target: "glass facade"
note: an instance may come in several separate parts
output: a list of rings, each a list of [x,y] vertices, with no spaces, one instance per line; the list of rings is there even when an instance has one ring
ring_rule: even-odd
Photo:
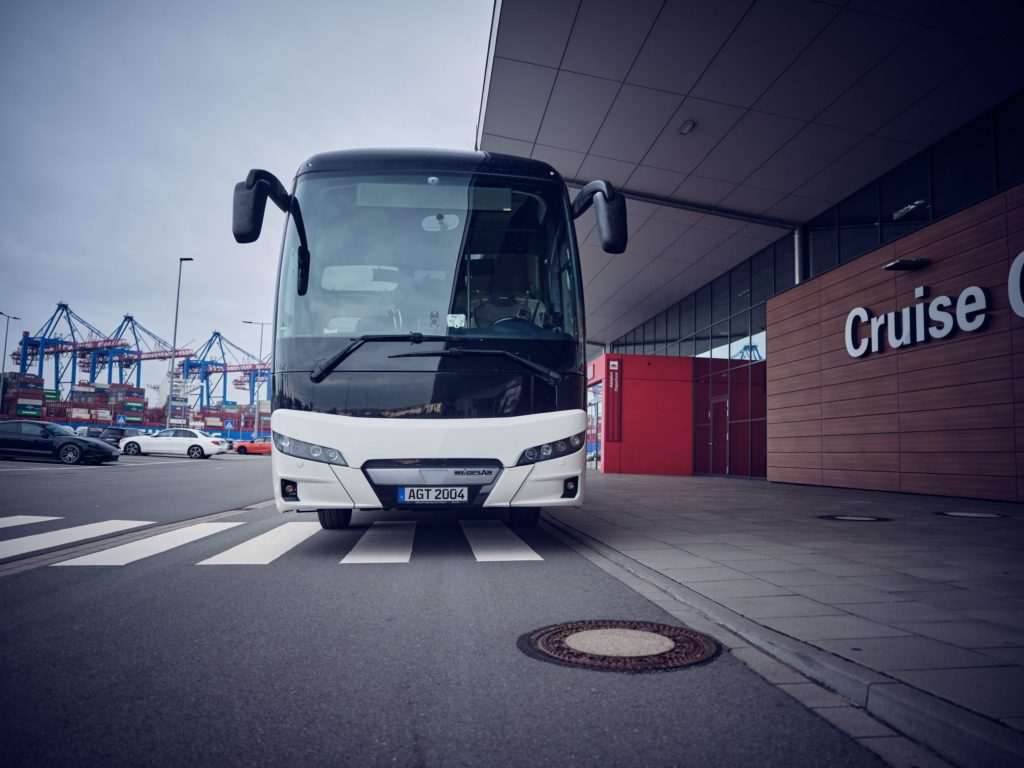
[[[765,360],[768,354],[765,301],[795,284],[794,240],[789,234],[611,343],[611,353],[685,356],[694,357],[694,469],[697,474],[721,474],[766,477],[766,423]],[[915,155],[807,223],[807,258],[800,271],[812,278],[816,276],[1024,181],[1024,93],[1020,93],[976,118],[931,147]]]

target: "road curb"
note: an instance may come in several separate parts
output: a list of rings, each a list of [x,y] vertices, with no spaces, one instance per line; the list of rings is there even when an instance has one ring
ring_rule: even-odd
[[[545,512],[543,520],[553,528],[684,603],[771,656],[795,669],[810,679],[835,691],[883,722],[963,768],[992,768],[1024,765],[1024,736],[1008,727],[863,666],[841,658],[764,626],[675,581]]]

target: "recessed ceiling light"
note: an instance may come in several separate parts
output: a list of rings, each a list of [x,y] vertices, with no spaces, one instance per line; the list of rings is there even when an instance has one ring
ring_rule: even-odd
[[[682,135],[687,135],[695,128],[696,124],[694,120],[689,119],[682,123],[679,129],[679,133]]]

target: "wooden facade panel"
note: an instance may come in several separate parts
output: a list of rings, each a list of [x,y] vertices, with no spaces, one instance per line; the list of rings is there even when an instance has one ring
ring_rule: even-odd
[[[821,314],[820,307],[815,306],[811,309],[806,310],[779,321],[768,320],[773,332],[772,336],[781,336],[811,326],[816,327],[819,323]]]
[[[769,359],[766,363],[767,373],[767,380],[770,381],[777,379],[789,378],[795,376],[820,372],[820,366],[821,362],[820,358],[815,357],[802,359],[783,364],[775,364],[769,355]]]
[[[1016,440],[1015,430],[1010,427],[981,430],[941,430],[926,432],[905,432],[900,435],[901,450],[912,453],[947,452],[1011,452],[1015,450]]]
[[[821,381],[820,371],[814,370],[809,372],[783,378],[769,378],[766,384],[767,397],[771,398],[776,395],[816,387],[820,387]]]
[[[844,360],[850,360],[848,364],[823,368],[821,375],[822,386],[828,386],[853,381],[859,381],[887,376],[895,376],[898,369],[898,362],[895,355],[880,355],[857,359],[851,358],[843,351]]]
[[[1024,231],[1024,207],[1018,207],[1007,211],[1007,232],[1012,234]]]
[[[939,342],[917,344],[912,347],[897,351],[898,369],[901,374],[948,365],[952,362],[964,362],[1006,355],[1011,343],[1009,331],[973,335],[961,334]]]
[[[820,311],[820,305],[817,290],[802,297],[787,304],[779,306],[774,305],[775,298],[769,299],[766,310],[766,319],[771,325],[786,321],[809,311]]]
[[[948,365],[902,373],[899,377],[899,390],[904,393],[926,390],[955,388],[974,382],[1010,381],[1013,377],[1012,357],[1005,355],[998,357],[988,357],[983,359],[952,362]]]
[[[898,473],[900,466],[900,454],[896,452],[854,452],[850,453],[836,452],[822,453],[822,468],[828,470],[849,470]]]
[[[925,474],[939,474],[1016,477],[1015,452],[937,453],[913,453],[903,452],[899,457],[899,467],[902,472]]]
[[[964,403],[970,403],[977,406],[1013,404],[1012,381],[1007,379],[998,381],[988,381],[976,384],[971,384],[899,393],[899,409],[901,414],[947,408],[953,408]]]
[[[1006,199],[1000,194],[893,242],[894,253],[897,258],[913,258],[922,257],[936,259],[950,257],[997,237],[1005,231]],[[929,253],[918,253],[925,248]]]
[[[856,399],[886,395],[890,395],[894,400],[898,389],[898,380],[896,376],[889,375],[883,377],[852,381],[821,387],[820,402]]]
[[[775,437],[769,436],[767,442],[769,453],[779,452],[780,453],[806,453],[811,452],[818,453],[822,453],[822,438],[818,435],[809,435],[802,437]]]
[[[985,406],[966,406],[943,409],[903,413],[899,414],[899,429],[903,432],[968,429],[1002,429],[1012,423],[1014,417],[1012,404]]]
[[[1016,498],[1017,490],[1016,478],[1004,477],[932,474],[900,473],[900,490],[903,492],[997,500],[1012,500]]]
[[[865,416],[857,416],[842,418],[832,418],[821,420],[821,432],[823,436],[853,435],[889,433],[898,433],[899,425],[899,414],[894,413]]]
[[[774,395],[770,400],[770,406],[774,409],[796,406],[814,404],[821,402],[821,388],[810,388],[787,393]]]
[[[918,286],[928,287],[928,298],[945,294],[954,299],[968,285],[986,285],[977,276],[982,269],[999,268],[1003,273],[1001,279],[1004,284],[1006,280],[1007,242],[1004,236],[988,242],[962,255],[962,258],[948,259],[929,265],[927,269],[921,272],[910,272],[899,275],[896,280],[896,296],[900,306],[908,306],[918,302],[913,293]]]
[[[808,436],[821,434],[821,422],[816,420],[811,421],[788,422],[778,423],[767,423],[767,434],[768,440],[779,438]]]
[[[898,412],[898,397],[889,395],[878,396],[844,400],[822,402],[822,418],[827,420],[860,416],[870,416],[891,415],[894,419]]]
[[[822,484],[827,486],[896,492],[899,491],[900,475],[896,472],[859,471],[843,470],[822,470]]]
[[[773,355],[775,350],[784,350],[794,345],[798,345],[813,340],[818,340],[820,333],[820,329],[819,324],[814,323],[805,327],[777,336],[772,336],[772,341]]]
[[[822,471],[819,469],[811,469],[787,467],[775,467],[769,466],[767,469],[767,480],[774,482],[778,482],[811,485],[822,485]]]
[[[850,281],[862,273],[875,270],[881,271],[881,267],[895,258],[893,245],[890,243],[877,249],[862,257],[842,265],[835,269],[829,271],[815,279],[820,285],[820,290],[824,291],[839,283]]]
[[[767,412],[767,423],[814,420],[821,420],[821,404],[815,403],[806,405],[781,408],[769,408]]]
[[[830,309],[830,305],[842,308],[849,304],[851,309],[854,306],[862,306],[867,299],[861,298],[871,293],[879,293],[890,299],[896,295],[894,273],[880,268],[885,262],[871,268],[863,270],[827,287],[823,287],[820,293],[823,314]],[[849,312],[848,307],[842,313]]]
[[[792,362],[812,357],[816,359],[820,358],[821,348],[820,340],[816,334],[810,340],[782,348],[773,347],[772,353],[766,362],[769,368],[778,368]]]
[[[822,458],[823,454],[819,452],[805,452],[801,453],[793,452],[781,452],[768,455],[768,467],[777,467],[811,469],[816,469],[820,470],[822,466]]]
[[[767,308],[770,315],[774,311],[781,311],[783,307],[805,299],[809,296],[818,294],[821,286],[811,280],[799,284],[791,288],[780,294],[774,296],[769,299]],[[813,306],[814,301],[810,302]]]
[[[1009,189],[1004,194],[1006,210],[1010,211],[1024,206],[1024,183]]]
[[[822,321],[830,323],[836,328],[837,332],[841,332],[845,324],[846,318],[851,310],[858,307],[866,308],[872,315],[877,316],[897,309],[897,301],[894,283],[891,278],[888,282],[868,289],[860,294],[833,303],[822,308],[821,313]]]
[[[876,452],[889,453],[899,453],[901,446],[901,438],[897,432],[885,434],[846,435],[822,436],[822,450],[826,453]]]

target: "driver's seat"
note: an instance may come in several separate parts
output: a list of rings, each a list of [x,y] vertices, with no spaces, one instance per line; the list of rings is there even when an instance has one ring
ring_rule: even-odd
[[[520,263],[523,257],[516,254],[502,254],[495,257],[495,270],[490,282],[490,290],[488,298],[472,312],[477,327],[492,325],[502,320],[516,319],[532,322],[535,309],[531,309],[528,292],[529,286],[529,275]]]

